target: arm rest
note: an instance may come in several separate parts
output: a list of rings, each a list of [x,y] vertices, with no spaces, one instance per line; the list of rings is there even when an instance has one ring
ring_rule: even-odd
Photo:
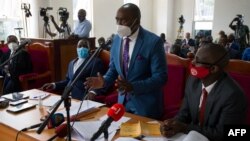
[[[32,73],[21,75],[19,76],[19,80],[21,84],[22,88],[22,90],[27,90],[31,88],[38,88],[40,87],[45,83],[51,82],[51,71],[47,71],[47,72],[40,74],[36,73]]]

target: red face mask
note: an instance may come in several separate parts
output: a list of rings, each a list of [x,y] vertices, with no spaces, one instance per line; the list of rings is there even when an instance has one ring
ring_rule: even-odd
[[[201,79],[202,79],[208,76],[210,72],[209,69],[210,68],[204,67],[198,67],[194,65],[191,63],[190,62],[189,71],[190,69],[190,74],[195,77]]]

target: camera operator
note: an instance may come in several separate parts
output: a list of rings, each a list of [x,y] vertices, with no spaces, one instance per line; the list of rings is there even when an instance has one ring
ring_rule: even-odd
[[[243,24],[243,16],[241,15],[237,15],[237,17],[233,19],[229,26],[231,29],[235,31],[235,37],[236,41],[240,46],[242,52],[248,45],[249,43],[249,30],[248,26]]]
[[[70,36],[71,32],[71,29],[67,22],[67,21],[69,17],[69,13],[66,8],[59,8],[58,12],[60,16],[60,19],[61,23],[59,27],[58,25],[55,21],[53,16],[51,14],[50,16],[51,20],[55,27],[58,33],[59,37],[59,39],[66,39]],[[51,36],[53,37],[57,35],[56,33],[47,33],[49,34],[53,35]]]

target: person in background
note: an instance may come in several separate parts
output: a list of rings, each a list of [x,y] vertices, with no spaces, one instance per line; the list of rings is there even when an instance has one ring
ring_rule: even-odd
[[[86,79],[85,86],[92,89],[105,87],[106,85],[111,84],[115,82],[119,90],[118,95],[118,102],[124,105],[127,112],[156,119],[161,119],[163,112],[163,93],[162,88],[167,80],[167,68],[164,48],[162,39],[158,36],[146,30],[140,26],[141,14],[140,9],[136,5],[131,3],[127,3],[120,7],[117,12],[116,17],[117,27],[117,34],[113,39],[111,50],[111,56],[109,68],[107,72],[104,76],[100,75],[97,77],[90,77]]]
[[[26,50],[22,49],[20,50],[18,54],[16,54],[19,46],[17,37],[14,35],[9,35],[7,38],[7,43],[9,50],[8,52],[2,54],[4,55],[1,58],[1,64],[11,57],[15,55],[17,55],[9,61],[4,67],[2,70],[2,74],[4,77],[3,90],[3,94],[13,93],[14,92],[18,92],[22,91],[21,85],[19,80],[19,76],[23,74],[26,74],[32,72],[33,66],[32,68],[32,63],[31,58],[29,54]]]
[[[163,136],[170,137],[180,132],[187,133],[192,130],[194,130],[207,137],[210,141],[214,141],[223,140],[223,136],[224,126],[226,125],[243,124],[246,119],[247,105],[246,98],[242,90],[239,86],[224,70],[229,61],[229,55],[227,50],[219,45],[218,44],[208,43],[201,46],[197,52],[194,59],[190,65],[190,73],[191,75],[188,79],[186,83],[184,100],[181,108],[177,116],[173,119],[169,119],[164,121],[160,129]]]
[[[63,22],[59,25],[61,26],[58,26],[54,19],[54,17],[52,15],[50,16],[51,20],[57,31],[57,33],[53,33],[48,30],[45,31],[52,37],[56,37],[54,36],[58,35],[58,38],[61,39],[68,39],[68,38],[71,34],[71,29],[68,23],[67,22],[69,14],[64,15],[66,16],[60,17],[60,21]]]
[[[167,41],[165,37],[165,34],[163,33],[161,33],[160,36],[164,43],[164,49],[166,53],[170,53],[170,50],[172,45],[168,42]]]
[[[247,47],[244,51],[242,55],[242,58],[241,59],[245,61],[250,61],[250,47]]]
[[[243,16],[241,15],[237,15],[237,17],[233,19],[229,25],[230,28],[235,31],[235,38],[236,42],[240,45],[240,50],[242,51],[248,46],[250,42],[249,33],[249,28],[246,24],[245,26],[244,23]]]
[[[218,34],[218,37],[214,40],[215,41],[213,42],[218,44],[220,39],[221,38],[226,36],[225,32],[222,30],[220,30]]]
[[[88,38],[89,36],[89,34],[92,27],[91,23],[86,18],[86,11],[84,9],[80,9],[78,12],[78,17],[79,21],[76,26],[76,27],[73,32],[69,38],[85,38],[83,37]]]
[[[78,57],[70,62],[68,67],[68,71],[66,75],[66,79],[58,82],[51,83],[47,83],[42,86],[42,89],[45,90],[64,90],[67,85],[71,83],[74,78],[78,75],[82,68],[90,58],[90,46],[89,41],[85,39],[82,39],[78,41],[77,48],[76,47]],[[87,93],[83,83],[87,77],[94,76],[96,76],[97,72],[100,72],[102,75],[104,72],[104,70],[102,61],[97,57],[93,59],[80,76],[73,87],[72,92],[71,90],[72,98],[80,100],[83,100],[86,94]]]
[[[181,52],[181,56],[185,58],[187,57],[187,53],[190,52],[194,52],[195,50],[195,40],[190,37],[190,33],[188,31],[185,36],[185,39],[182,40]]]

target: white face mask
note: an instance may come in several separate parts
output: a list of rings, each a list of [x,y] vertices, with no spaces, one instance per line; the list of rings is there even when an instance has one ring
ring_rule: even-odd
[[[18,44],[16,43],[12,43],[14,42],[10,43],[9,42],[8,46],[11,51],[15,51],[18,47]]]
[[[117,33],[121,38],[131,35],[131,31],[130,27],[122,25],[117,25]]]

